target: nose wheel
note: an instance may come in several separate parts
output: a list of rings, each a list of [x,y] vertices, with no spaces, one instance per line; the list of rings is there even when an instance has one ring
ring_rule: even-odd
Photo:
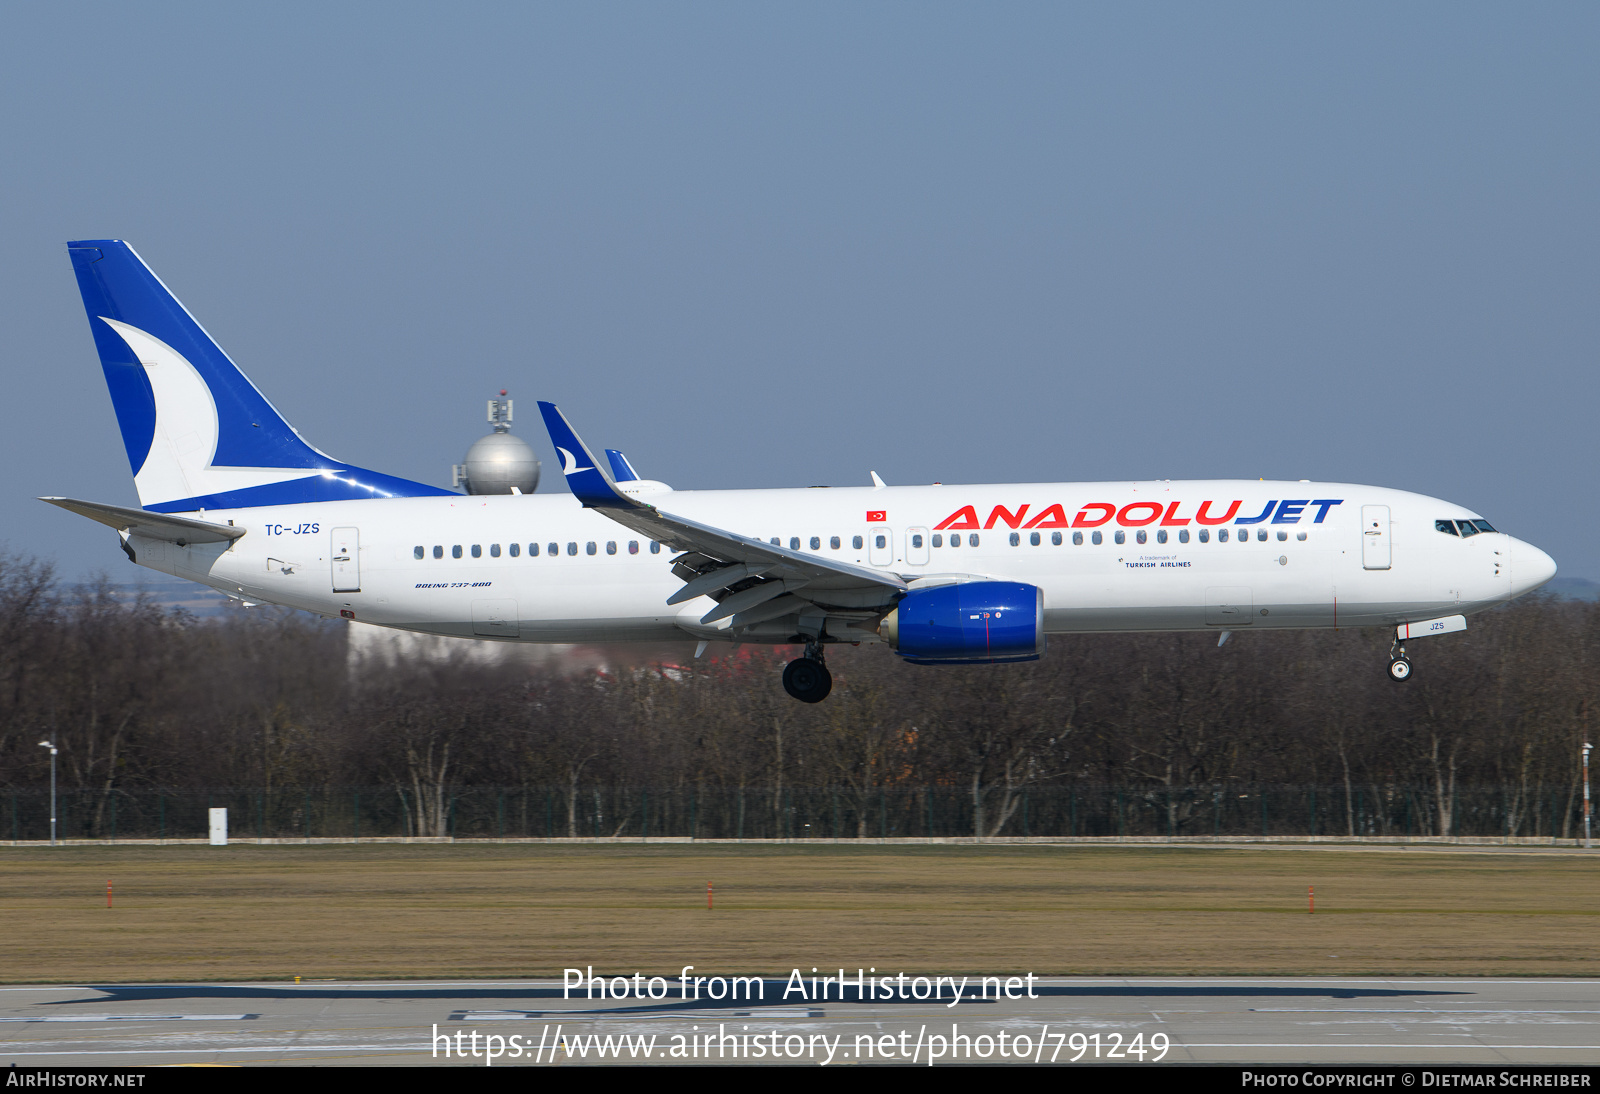
[[[822,701],[830,694],[832,683],[831,674],[823,661],[820,647],[808,647],[806,655],[790,662],[783,671],[783,685],[788,694],[799,701],[815,704]]]
[[[1391,651],[1391,659],[1388,670],[1390,677],[1393,681],[1402,683],[1408,681],[1412,674],[1412,666],[1407,656],[1403,645],[1396,644]]]

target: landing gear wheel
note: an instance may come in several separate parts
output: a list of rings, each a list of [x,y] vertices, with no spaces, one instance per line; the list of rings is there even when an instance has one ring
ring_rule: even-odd
[[[1406,682],[1412,674],[1411,662],[1403,655],[1392,660],[1389,666],[1389,676],[1396,682]]]
[[[820,660],[803,657],[790,662],[783,672],[783,685],[788,694],[800,701],[814,704],[822,701],[830,694],[832,683],[830,672]]]

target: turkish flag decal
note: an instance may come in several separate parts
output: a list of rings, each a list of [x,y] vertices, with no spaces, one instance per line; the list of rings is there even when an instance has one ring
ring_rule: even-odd
[[[867,511],[866,518],[868,523],[879,523],[887,521],[886,511],[880,510]]]

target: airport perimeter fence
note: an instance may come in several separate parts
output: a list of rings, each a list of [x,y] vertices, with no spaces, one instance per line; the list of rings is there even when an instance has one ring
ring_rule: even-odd
[[[209,808],[226,807],[231,838],[287,840],[442,837],[467,839],[558,838],[840,839],[1014,837],[1508,837],[1570,839],[1582,836],[1582,799],[1576,788],[1457,787],[1452,796],[1425,786],[1266,786],[1188,787],[1036,785],[1011,792],[990,788],[981,806],[982,833],[972,791],[958,787],[790,788],[449,787],[429,789],[365,787],[60,791],[57,803],[58,839],[193,839],[207,836]],[[0,839],[31,841],[49,839],[49,791],[0,790]]]

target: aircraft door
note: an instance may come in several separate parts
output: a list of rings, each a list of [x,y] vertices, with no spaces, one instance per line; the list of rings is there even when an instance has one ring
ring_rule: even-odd
[[[333,529],[331,558],[332,574],[332,592],[357,592],[361,589],[359,563],[359,529],[352,527],[342,527]]]
[[[869,561],[872,566],[881,567],[893,566],[894,556],[893,531],[886,525],[869,525],[868,530]]]
[[[1387,570],[1391,568],[1390,507],[1381,505],[1362,505],[1363,542],[1362,547],[1363,567],[1368,570]]]
[[[915,527],[907,530],[905,558],[908,565],[925,565],[930,561],[929,540],[929,532],[927,528]]]

